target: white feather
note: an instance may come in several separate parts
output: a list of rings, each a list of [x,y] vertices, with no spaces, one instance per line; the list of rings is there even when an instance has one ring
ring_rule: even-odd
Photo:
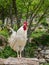
[[[27,30],[25,30],[24,32],[23,27],[22,25],[18,30],[17,32],[15,31],[11,28],[12,32],[12,34],[8,40],[9,43],[11,48],[15,51],[22,51],[24,48],[26,44],[27,38]]]

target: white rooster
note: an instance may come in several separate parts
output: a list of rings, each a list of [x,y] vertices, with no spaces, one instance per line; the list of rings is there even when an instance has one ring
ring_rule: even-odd
[[[21,57],[21,53],[23,50],[26,44],[27,38],[27,22],[25,22],[24,21],[23,26],[20,27],[17,31],[18,32],[14,31],[11,27],[10,29],[12,32],[12,33],[9,39],[8,40],[9,43],[11,48],[15,51],[17,52],[17,57]],[[19,53],[20,53],[20,54],[19,55]]]

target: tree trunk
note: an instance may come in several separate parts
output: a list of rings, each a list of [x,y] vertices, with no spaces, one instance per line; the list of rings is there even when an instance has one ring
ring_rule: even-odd
[[[14,12],[17,19],[17,28],[21,27],[20,26],[20,20],[18,16],[18,12],[17,7],[16,0],[12,0],[12,4],[15,12]]]
[[[5,64],[12,65],[10,64],[17,65],[39,65],[38,59],[36,58],[14,58],[10,57],[6,59],[1,59],[0,57],[0,64]]]

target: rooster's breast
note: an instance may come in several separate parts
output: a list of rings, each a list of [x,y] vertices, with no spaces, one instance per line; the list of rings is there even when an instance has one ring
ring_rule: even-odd
[[[24,31],[22,28],[21,31],[19,29],[17,32],[16,38],[17,40],[13,48],[15,50],[21,49],[21,52],[23,50],[25,45],[26,45],[27,37],[27,31]]]

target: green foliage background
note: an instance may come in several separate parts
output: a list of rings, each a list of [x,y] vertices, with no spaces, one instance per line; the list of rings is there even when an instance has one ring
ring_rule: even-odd
[[[0,0],[0,11],[1,13],[0,20],[1,18],[0,23],[0,28],[2,24],[3,25],[5,24],[3,23],[5,18],[8,16],[12,17],[10,16],[14,15],[19,19],[22,19],[20,18],[27,20],[25,19],[30,18],[26,16],[31,16],[31,12],[33,14],[37,13],[36,14],[34,18],[37,19],[38,23],[39,21],[42,26],[43,24],[43,26],[45,30],[42,31],[40,30],[42,29],[37,29],[36,31],[31,31],[31,28],[30,30],[28,30],[32,32],[29,37],[33,39],[32,42],[27,43],[23,51],[26,51],[24,52],[26,53],[23,52],[22,56],[23,55],[26,57],[34,57],[35,52],[34,54],[34,52],[40,45],[45,46],[49,46],[49,23],[46,22],[49,22],[49,21],[46,20],[47,16],[49,19],[49,9],[48,6],[49,8],[49,0],[41,0],[43,1],[39,0],[16,0],[16,3],[17,11],[15,12],[16,7],[15,10],[12,3],[12,0]],[[3,50],[0,50],[0,57],[2,58],[15,57],[17,56],[17,53],[10,48],[11,47],[7,45]],[[0,30],[0,35],[3,35],[6,39],[7,40],[8,40],[9,34],[9,33],[6,27],[2,30]],[[16,23],[13,27],[14,30],[18,30],[17,29]],[[31,27],[35,27],[36,26],[32,23],[31,23],[30,27],[33,28]],[[42,18],[42,14],[46,11],[45,10],[47,11],[46,12]],[[22,23],[18,20],[18,23],[20,24]],[[32,21],[30,19],[29,23],[32,22],[34,21]],[[9,10],[11,12],[12,10],[12,13],[9,13]],[[37,17],[37,15],[39,15],[40,13],[40,16]],[[22,12],[22,16],[21,18],[21,14]],[[48,10],[46,10],[47,8],[48,8]],[[47,31],[44,31],[46,30],[47,28]],[[41,21],[40,19],[41,16]],[[37,6],[38,4],[38,8]],[[32,17],[31,18],[32,20]],[[38,28],[38,25],[37,26]]]

